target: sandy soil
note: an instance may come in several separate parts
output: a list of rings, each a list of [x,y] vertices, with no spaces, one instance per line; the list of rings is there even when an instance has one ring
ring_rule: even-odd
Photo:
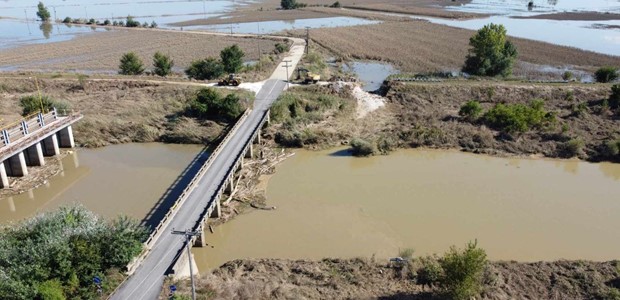
[[[387,22],[380,24],[349,27],[312,29],[311,39],[337,56],[347,59],[363,59],[385,61],[395,64],[398,69],[405,72],[428,72],[460,70],[467,54],[469,39],[475,32],[470,30],[455,28],[423,21],[412,20],[403,22]],[[620,57],[614,57],[546,43],[516,38],[511,38],[518,48],[519,54],[519,60],[534,64],[557,66],[571,66],[575,69],[585,70],[591,72],[601,66],[620,64]],[[521,72],[517,65],[516,72]],[[303,32],[295,32],[301,36]]]
[[[15,67],[21,70],[46,71],[54,72],[71,71],[90,73],[116,73],[118,69],[119,59],[126,52],[132,51],[136,52],[148,68],[151,64],[153,54],[157,51],[170,54],[175,62],[175,70],[182,72],[193,60],[206,58],[210,56],[219,57],[219,53],[223,48],[237,43],[244,51],[246,60],[258,60],[258,44],[263,53],[272,53],[276,41],[268,39],[262,39],[207,35],[153,30],[114,30],[112,31],[82,36],[69,41],[47,44],[31,45],[0,51],[0,65],[4,67]]]
[[[384,261],[376,261],[372,259],[356,258],[358,259],[324,259],[320,261],[272,259],[237,260],[229,262],[212,272],[201,277],[196,284],[198,296],[210,299],[441,299],[438,287],[425,287],[416,283],[416,277],[408,275],[408,271]],[[620,284],[620,273],[616,262],[558,261],[554,262],[522,263],[512,262],[492,262],[488,264],[485,272],[482,299],[604,299],[614,287],[618,288]],[[178,289],[177,294],[191,295],[189,281],[175,282]],[[164,286],[160,299],[166,299],[167,287],[173,282],[167,281]],[[411,269],[415,270],[419,268],[414,260]]]
[[[560,13],[545,14],[530,16],[516,16],[512,18],[521,19],[536,19],[559,20],[587,21],[599,21],[616,20],[620,20],[620,14],[607,13],[593,12],[562,12]]]

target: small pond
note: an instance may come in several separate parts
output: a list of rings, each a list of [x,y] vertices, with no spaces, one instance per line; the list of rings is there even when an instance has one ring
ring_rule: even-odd
[[[344,72],[350,72],[355,74],[363,84],[363,89],[366,91],[375,91],[379,89],[386,78],[390,75],[399,73],[400,72],[390,64],[378,62],[370,62],[357,61],[345,64],[342,67]]]

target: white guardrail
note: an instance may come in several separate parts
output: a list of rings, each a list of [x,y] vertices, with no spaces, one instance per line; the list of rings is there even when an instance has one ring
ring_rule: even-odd
[[[146,257],[150,251],[153,245],[162,234],[162,230],[172,219],[177,212],[179,207],[184,203],[188,196],[213,162],[213,161],[219,154],[222,148],[227,144],[230,139],[247,118],[251,111],[251,109],[247,109],[244,113],[238,120],[234,126],[226,135],[222,141],[210,155],[208,159],[199,170],[169,210],[157,227],[153,231],[149,237],[144,243],[144,249],[140,255],[127,265],[127,273],[130,277],[140,264]]]

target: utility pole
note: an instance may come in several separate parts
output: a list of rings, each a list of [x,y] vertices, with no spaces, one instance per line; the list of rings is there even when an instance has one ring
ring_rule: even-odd
[[[54,20],[56,23],[57,19],[57,16],[55,6],[53,6],[54,14]]]
[[[258,47],[258,59],[260,62],[261,57],[260,40],[261,42],[260,37],[260,24],[261,23],[257,22],[257,29],[258,43],[257,41]]]
[[[306,26],[305,29],[306,27],[306,44],[305,51],[306,55],[308,54],[309,50],[309,44],[310,36],[309,31],[310,27]]]
[[[173,230],[171,234],[184,235],[186,239],[185,243],[186,245],[190,271],[190,276],[192,288],[192,300],[196,300],[195,284],[194,282],[193,273],[193,269],[191,255],[190,246],[191,238],[195,236],[198,236],[200,233],[196,231],[192,231],[188,229],[189,230],[183,231],[177,231]]]
[[[283,61],[285,64],[286,65],[282,66],[286,68],[286,77],[287,87],[288,89],[290,85],[289,80],[289,75],[288,68],[292,66],[289,65],[289,63],[293,61],[289,60],[283,60]]]
[[[25,9],[24,8],[25,18],[26,16],[26,21],[29,33],[29,35],[32,35],[29,25],[27,10]]]

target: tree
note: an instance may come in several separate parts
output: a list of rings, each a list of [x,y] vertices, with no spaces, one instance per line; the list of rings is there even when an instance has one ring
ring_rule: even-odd
[[[38,6],[37,16],[44,22],[49,22],[49,20],[51,16],[49,11],[42,2],[39,2],[37,8]]]
[[[614,67],[602,67],[597,70],[594,75],[597,82],[604,83],[612,82],[613,81],[617,79],[618,79],[618,69]]]
[[[296,0],[281,0],[281,8],[287,10],[294,9],[298,7]]]
[[[158,75],[164,77],[170,74],[171,70],[174,65],[174,61],[167,55],[162,54],[159,51],[154,54],[153,59],[154,72]]]
[[[53,280],[49,280],[44,282],[37,287],[38,294],[42,300],[63,300],[67,298],[65,298],[61,282],[57,279]]]
[[[220,57],[225,71],[229,73],[236,73],[241,69],[243,65],[243,61],[244,53],[237,44],[224,48],[220,53]]]
[[[488,76],[495,76],[500,75],[506,77],[512,73],[512,67],[517,56],[517,51],[515,47],[511,42],[507,40],[505,27],[500,24],[490,24],[486,25],[475,34],[470,40],[469,45],[471,46],[462,71],[475,75]]]
[[[190,78],[198,80],[209,80],[217,78],[224,74],[224,68],[223,64],[214,58],[209,58],[202,60],[193,61],[189,67],[185,71],[186,75]]]
[[[466,103],[462,106],[461,107],[459,111],[459,115],[463,117],[469,121],[476,121],[480,116],[482,112],[482,108],[479,102],[475,100],[471,100]]]
[[[141,75],[144,71],[144,67],[142,62],[134,52],[130,52],[123,55],[120,61],[119,69],[120,68],[119,74],[126,75]]]
[[[126,27],[139,27],[141,25],[139,21],[135,21],[132,16],[128,15],[126,19],[126,22],[124,23]]]
[[[477,247],[477,242],[470,242],[465,249],[461,251],[453,246],[440,260],[440,264],[444,272],[443,276],[440,281],[441,286],[451,299],[458,300],[468,300],[478,296],[482,289],[482,279],[483,273],[486,263],[486,254],[484,250]]]
[[[228,94],[224,99],[218,90],[211,88],[203,88],[198,93],[194,99],[190,104],[189,111],[193,116],[200,118],[205,118],[209,117],[214,118],[220,118],[228,121],[232,121],[240,115],[243,110],[238,96],[234,94]]]
[[[67,109],[67,104],[55,101],[48,96],[44,96],[38,97],[40,96],[27,96],[20,98],[20,105],[22,108],[22,116],[26,116],[38,112],[47,112],[51,110],[55,107],[59,110],[63,110]]]

